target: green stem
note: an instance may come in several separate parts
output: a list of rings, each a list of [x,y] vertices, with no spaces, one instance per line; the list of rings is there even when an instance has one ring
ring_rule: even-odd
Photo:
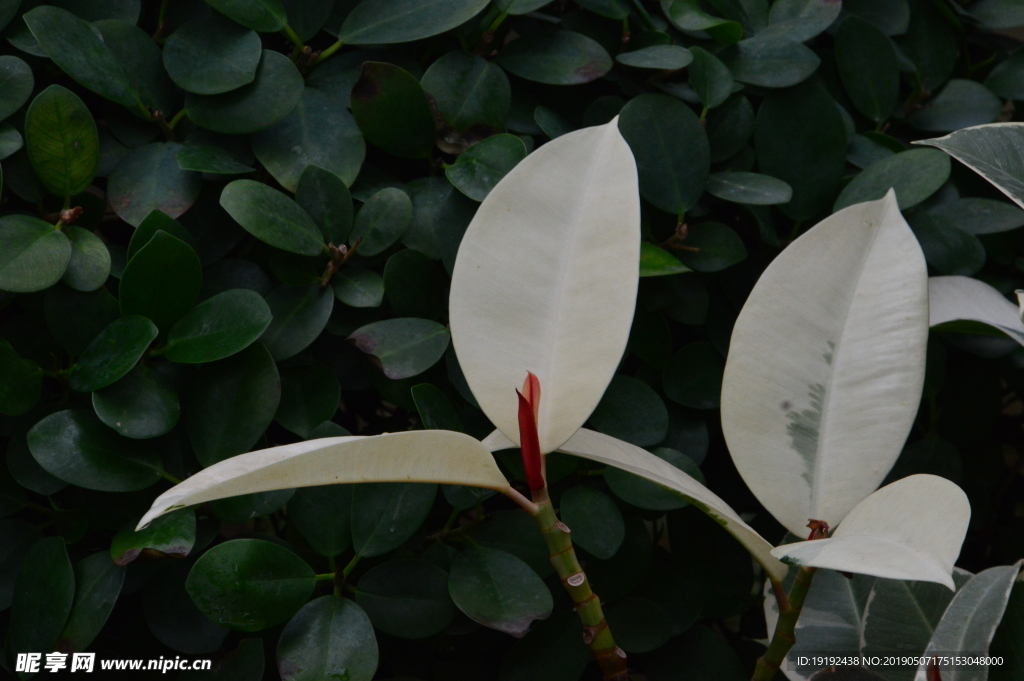
[[[326,581],[333,581],[335,578],[335,573],[331,572],[332,573],[320,574],[315,575],[314,579],[319,582]]]
[[[704,123],[706,121],[706,117],[710,108],[706,105],[704,105],[699,118],[700,122]]]
[[[593,592],[576,556],[568,527],[558,520],[545,488],[533,494],[537,506],[534,517],[549,549],[550,560],[564,587],[572,599],[584,628],[584,641],[601,668],[605,681],[626,681],[628,677],[625,654],[616,644],[604,616],[600,600]]]
[[[187,109],[183,108],[183,109],[173,116],[171,120],[167,124],[170,129],[174,129],[177,124],[183,119],[187,116]]]
[[[362,557],[360,553],[356,553],[349,563],[346,566],[343,570],[342,573],[345,579],[347,579],[358,564]]]
[[[165,471],[160,471],[160,476],[167,480],[176,485],[182,483],[183,481]]]
[[[314,59],[310,63],[311,66],[316,65],[325,60],[331,56],[344,46],[344,42],[340,40],[326,48]]]
[[[305,45],[289,24],[285,23],[282,31],[288,39],[288,40],[292,42],[298,53],[300,53],[305,50]]]
[[[653,20],[640,0],[633,0],[634,5],[642,22],[645,26],[647,30],[655,30],[655,26]]]
[[[497,30],[500,26],[505,20],[508,16],[508,12],[501,12],[495,19],[488,28],[487,31],[492,33]]]
[[[804,567],[798,570],[794,583],[788,595],[788,604],[780,603],[780,615],[767,651],[757,662],[752,681],[770,681],[774,678],[787,654],[795,643],[795,627],[813,578],[816,568]]]
[[[337,572],[337,565],[335,556],[328,556],[328,565],[331,573],[336,576]],[[336,578],[333,587],[333,594],[336,596],[341,596],[342,586]]]

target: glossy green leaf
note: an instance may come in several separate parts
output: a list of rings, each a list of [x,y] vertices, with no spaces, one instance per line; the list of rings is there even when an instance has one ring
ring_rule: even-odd
[[[291,60],[281,53],[264,50],[252,82],[239,88],[217,95],[203,95],[191,93],[186,97],[185,106],[189,119],[202,128],[226,134],[249,134],[271,126],[285,119],[298,102],[303,90],[303,79]]]
[[[662,400],[652,388],[642,381],[631,377],[619,374],[612,379],[601,400],[590,417],[590,424],[595,430],[639,446],[649,446],[659,443],[664,439],[668,426],[668,412]]]
[[[445,173],[448,178],[463,194],[477,201],[482,201],[498,182],[517,164],[526,157],[527,151],[521,139],[511,134],[500,134],[488,138],[470,147],[457,158],[455,163],[446,168]]]
[[[183,509],[155,519],[147,528],[138,531],[134,531],[134,525],[129,525],[117,533],[112,540],[109,555],[116,564],[122,566],[132,562],[144,551],[155,551],[161,554],[177,557],[186,557],[193,548],[196,538],[196,515],[191,509]]]
[[[923,214],[911,216],[910,223],[928,263],[942,274],[951,275],[974,275],[984,266],[986,258],[986,248],[976,236],[961,229],[953,222],[941,216]]]
[[[766,30],[774,34],[787,36],[793,40],[804,42],[820,34],[832,24],[839,15],[842,4],[833,0],[778,0],[771,5],[769,13],[769,26]]]
[[[132,87],[128,71],[90,25],[67,10],[49,5],[44,5],[35,8],[25,14],[24,19],[29,29],[47,55],[66,73],[83,86],[101,96],[127,107],[135,107],[141,103],[138,92]]]
[[[352,508],[351,523],[353,548],[359,554],[368,557],[386,554],[399,547],[415,533],[426,519],[435,499],[437,488],[435,484],[413,483],[368,483],[354,487],[352,494]]]
[[[1003,123],[973,127],[954,132],[942,138],[918,141],[918,143],[936,147],[946,152],[984,177],[1020,206],[1024,208],[1024,166],[1016,153],[1024,137],[1024,125],[1013,123]]]
[[[275,543],[258,539],[235,539],[215,546],[200,557],[189,574],[185,587],[201,612],[218,624],[240,631],[258,631],[287,620],[304,604],[313,591],[315,584],[313,571],[305,562],[289,549]]]
[[[377,629],[391,635],[407,639],[421,639],[440,633],[456,618],[457,610],[448,592],[448,574],[442,569],[429,561],[420,559],[390,560],[373,568],[360,578],[354,601],[361,606]]]
[[[45,470],[59,479],[86,489],[111,492],[124,492],[144,489],[154,484],[160,477],[161,465],[159,457],[155,450],[146,444],[122,438],[106,427],[90,412],[82,410],[66,410],[48,416],[35,425],[28,433],[28,443],[34,458]]]
[[[65,625],[58,638],[55,649],[65,651],[80,652],[89,648],[106,623],[120,594],[125,575],[125,571],[123,567],[114,563],[106,552],[97,552],[81,560],[74,566],[75,592],[71,610]]]
[[[72,605],[76,589],[74,570],[68,556],[63,539],[57,535],[37,541],[26,554],[14,586],[10,620],[12,625],[8,638],[9,649],[13,654],[52,650],[72,610]]]
[[[137,226],[154,210],[158,210],[175,219],[190,208],[198,198],[202,183],[200,173],[183,170],[178,165],[177,156],[183,147],[175,143],[151,143],[133,150],[123,157],[111,175],[107,184],[108,199],[117,214],[128,223]]]
[[[64,274],[62,280],[73,289],[86,292],[98,289],[107,281],[111,265],[111,256],[106,246],[101,239],[89,231],[78,227],[72,226],[67,229],[67,234],[72,244],[72,255]]]
[[[511,101],[511,89],[508,78],[500,67],[477,56],[461,51],[453,51],[434,61],[421,78],[421,85],[433,98],[438,110],[446,122],[457,130],[467,130],[478,124],[486,125],[497,130],[503,129]]]
[[[696,115],[683,103],[666,95],[646,94],[634,98],[623,108],[618,124],[636,159],[641,195],[659,208],[675,215],[681,214],[694,206],[703,192],[708,177],[710,163],[707,136]]]
[[[735,203],[754,205],[770,205],[788,203],[792,197],[792,188],[782,180],[764,174],[736,171],[724,171],[710,175],[706,190],[714,196]]]
[[[286,12],[280,0],[207,0],[208,4],[237,23],[256,31],[268,33],[279,31],[283,28],[286,22]]]
[[[352,197],[342,178],[330,171],[315,165],[308,165],[302,172],[298,180],[295,200],[315,221],[326,241],[338,245],[345,243],[351,230],[353,222],[353,212]]]
[[[23,145],[23,138],[17,129],[6,123],[0,123],[0,160],[5,159],[21,149]],[[2,186],[2,178],[0,178],[0,186]]]
[[[148,318],[130,314],[113,322],[101,332],[96,337],[82,353],[69,374],[69,385],[75,390],[82,392],[91,392],[106,387],[117,381],[132,369],[158,335],[157,327]]]
[[[943,89],[927,106],[913,113],[909,119],[913,126],[922,130],[944,132],[992,123],[997,120],[1003,110],[1003,102],[983,85],[972,80],[952,79]]]
[[[341,396],[340,386],[336,377],[327,367],[315,364],[281,370],[281,401],[275,416],[275,420],[289,430],[303,438],[310,438],[315,428],[322,423],[331,419],[337,412]]]
[[[157,232],[162,230],[168,234],[177,238],[195,250],[198,246],[195,239],[190,232],[183,227],[178,221],[159,210],[153,210],[145,217],[132,234],[126,254],[128,262],[152,239]]]
[[[325,327],[333,309],[334,297],[331,292],[321,288],[318,284],[302,287],[281,286],[275,289],[265,298],[273,319],[259,338],[276,362],[287,359],[299,353],[311,344]]]
[[[180,404],[177,394],[164,378],[148,367],[138,366],[114,383],[93,393],[92,402],[95,413],[103,422],[121,435],[135,439],[145,439],[166,434],[177,424],[180,413]]]
[[[280,398],[280,380],[274,361],[261,343],[254,343],[243,351],[223,360],[200,366],[192,382],[188,399],[187,423],[189,439],[198,460],[207,466],[249,450],[270,424],[277,409]]]
[[[602,560],[610,559],[618,550],[625,536],[625,525],[620,511],[613,501],[605,494],[591,487],[577,485],[563,493],[560,502],[559,513],[562,520],[571,529],[573,542],[595,557]]]
[[[345,43],[354,45],[400,43],[423,39],[450,30],[469,20],[486,6],[486,0],[379,0],[375,2],[362,2],[348,14],[338,34],[338,39]]]
[[[332,278],[331,285],[336,299],[341,302],[351,307],[362,308],[370,308],[379,307],[383,301],[385,289],[383,278],[376,271],[368,270],[344,269]]]
[[[990,29],[1007,29],[1014,28],[1024,25],[1024,13],[1016,3],[1005,0],[982,0],[970,6],[970,14]]]
[[[315,221],[298,205],[286,195],[262,183],[252,180],[235,180],[225,187],[220,198],[220,204],[234,220],[254,236],[277,248],[301,255],[319,255],[324,247],[322,235]]]
[[[663,373],[663,382],[666,395],[671,399],[685,406],[697,409],[713,409],[719,407],[719,402],[724,362],[708,341],[698,341],[684,346],[671,358]]]
[[[370,61],[363,64],[360,78],[352,89],[351,106],[354,119],[367,140],[387,153],[404,158],[422,158],[428,156],[434,145],[434,126],[433,115],[424,89],[410,73],[392,64]]]
[[[660,247],[644,241],[641,245],[640,262],[640,277],[662,276],[693,271],[681,263],[678,258]]]
[[[689,82],[691,86],[703,105],[710,109],[720,106],[733,92],[733,81],[732,74],[722,61],[705,49],[696,46],[691,49],[693,63],[689,66]]]
[[[782,180],[792,187],[793,199],[779,208],[794,221],[808,219],[830,208],[837,194],[846,163],[846,137],[842,120],[834,100],[821,84],[811,81],[792,89],[768,96],[758,110],[754,139],[760,172]]]
[[[879,122],[886,120],[896,107],[899,88],[899,70],[895,49],[890,39],[874,25],[858,17],[851,17],[842,21],[836,34],[835,53],[836,65],[846,91],[858,110],[872,121]]]
[[[705,31],[718,42],[729,45],[738,42],[743,36],[743,28],[738,22],[725,19],[709,14],[702,9],[700,3],[696,0],[662,0],[661,5],[665,14],[674,25],[681,29],[689,31]]]
[[[354,601],[336,596],[323,596],[308,603],[295,614],[282,631],[277,650],[278,668],[282,681],[313,681],[336,678],[352,681],[370,681],[374,676],[378,663],[378,648],[370,618]]]
[[[130,109],[131,114],[148,122],[153,120],[151,112],[160,111],[166,113],[168,117],[180,109],[181,97],[163,68],[161,51],[151,35],[135,24],[135,20],[127,21],[115,18],[99,20],[92,24],[92,29],[97,32],[116,61],[123,65],[130,64],[130,68],[126,69],[129,86],[138,93],[140,105]]]
[[[1022,87],[1022,74],[1024,74],[1024,53],[1015,53],[1006,60],[997,64],[991,71],[984,81],[984,86],[997,96],[1007,99],[1019,100],[1024,99],[1024,87]]]
[[[834,207],[836,211],[851,205],[881,198],[892,188],[895,192],[900,208],[904,210],[919,204],[937,191],[950,176],[950,164],[948,156],[932,150],[921,149],[904,152],[876,162],[853,179],[843,190],[837,199]]]
[[[786,37],[766,36],[757,36],[741,41],[718,55],[737,81],[766,88],[783,88],[792,86],[802,82],[815,72],[820,64],[820,58],[807,47]]]
[[[344,108],[338,108],[332,99],[318,90],[307,87],[292,110],[284,120],[253,135],[252,145],[255,155],[277,181],[288,190],[295,191],[303,171],[311,164],[336,174],[348,187],[355,181],[365,157],[365,144],[362,134],[351,115]]]
[[[41,533],[31,524],[24,520],[8,518],[0,521],[0,579],[0,610],[5,610],[10,607],[13,595],[16,580],[24,558],[29,549],[42,537]]]
[[[321,555],[338,556],[351,546],[351,529],[352,485],[336,484],[313,487],[305,487],[296,490],[287,507],[289,519],[314,550]]]
[[[502,48],[497,57],[497,63],[506,70],[513,74],[530,81],[554,85],[574,85],[587,83],[602,77],[611,70],[613,63],[607,52],[599,43],[584,35],[569,31],[557,30],[552,32],[519,37]]]
[[[428,258],[418,251],[411,249],[404,249],[389,258],[384,270],[383,281],[388,302],[399,316],[417,317],[441,321],[446,317],[449,279],[441,264]]]
[[[18,215],[10,215],[0,218],[0,290],[16,292],[32,292],[50,287],[62,277],[72,256],[73,246],[67,236],[52,225],[33,217]]]
[[[1008,231],[1024,226],[1024,211],[1010,203],[991,199],[971,197],[941,204],[931,208],[928,212],[947,220],[958,228],[975,235],[996,233]]]
[[[610,467],[605,470],[605,481],[614,494],[625,502],[642,509],[656,511],[666,511],[680,509],[689,505],[689,501],[674,490],[663,486],[639,476],[621,469]],[[703,474],[693,459],[676,450],[668,448],[659,448],[652,451],[653,455],[679,469],[701,484],[705,482]]]
[[[11,416],[18,416],[30,410],[39,400],[41,396],[43,372],[35,362],[20,357],[7,340],[0,339],[0,414]]]
[[[215,361],[232,355],[244,349],[260,337],[272,320],[271,310],[261,296],[254,291],[243,289],[233,289],[213,296],[196,306],[177,321],[168,334],[166,355],[171,361],[196,364]]]
[[[623,52],[616,56],[616,61],[622,64],[638,68],[666,70],[676,70],[684,68],[694,61],[695,57],[691,51],[684,47],[670,44],[664,45],[653,45],[635,50]]]
[[[407,378],[421,373],[436,363],[443,355],[448,346],[450,335],[449,330],[437,322],[414,318],[406,318],[374,322],[358,329],[350,336],[355,342],[357,348],[379,360],[382,370],[387,377],[393,379]]]
[[[6,119],[19,109],[29,98],[34,88],[34,78],[30,67],[22,60],[16,57],[4,54],[0,59],[0,120]]]
[[[349,237],[350,246],[359,242],[358,250],[363,255],[376,255],[384,251],[396,242],[409,226],[413,215],[412,203],[407,193],[397,188],[389,187],[380,190],[364,203],[355,217],[354,225]]]
[[[190,144],[181,148],[177,155],[177,163],[182,170],[198,171],[202,172],[227,175],[244,174],[256,171],[251,166],[240,162],[223,148],[211,145],[197,144]]]
[[[125,315],[142,315],[152,320],[161,333],[165,333],[192,308],[200,289],[202,277],[201,264],[194,250],[179,239],[161,230],[132,258],[122,274],[119,290],[121,312]]]
[[[453,563],[449,578],[449,592],[457,607],[472,619],[486,626],[520,637],[524,635],[534,620],[544,619],[550,615],[553,605],[551,594],[547,587],[526,563],[511,554],[488,548],[472,548],[460,553]]]
[[[230,20],[218,12],[200,12],[168,37],[163,48],[163,63],[168,74],[175,84],[187,91],[202,95],[216,95],[239,88],[253,82],[262,53],[261,41],[256,33]]]
[[[685,265],[693,270],[703,272],[715,272],[720,271],[744,260],[747,255],[746,247],[737,233],[726,225],[714,222],[702,222],[689,227],[687,238],[682,244],[688,248],[676,251],[677,258]]]

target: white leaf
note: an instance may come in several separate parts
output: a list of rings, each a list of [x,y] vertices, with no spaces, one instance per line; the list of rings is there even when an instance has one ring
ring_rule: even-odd
[[[915,144],[927,145],[939,148],[966,165],[989,181],[1020,206],[1024,208],[1024,123],[995,123],[963,128],[943,137],[929,140],[918,140]]]
[[[490,452],[475,439],[465,434],[441,430],[428,430],[384,434],[370,437],[352,436],[319,439],[261,450],[229,458],[199,472],[161,495],[141,520],[137,529],[144,527],[155,518],[173,509],[239,495],[273,490],[341,483],[380,482],[430,482],[475,486],[505,491],[510,486],[497,467]]]
[[[929,278],[930,327],[953,321],[976,321],[993,327],[1005,333],[1024,346],[1024,325],[1021,321],[1019,309],[996,289],[979,280],[962,276],[944,276]]]
[[[638,284],[640,236],[637,173],[631,151],[619,132],[616,121],[569,133],[538,148],[503,178],[481,204],[459,247],[451,284],[450,317],[453,343],[467,382],[485,414],[512,441],[518,443],[517,390],[530,370],[539,378],[542,392],[538,427],[542,452],[554,451],[583,424],[600,400],[625,350],[633,315]]]
[[[757,498],[790,531],[801,536],[809,519],[823,520],[833,526],[879,485],[899,455],[917,413],[923,385],[928,328],[927,269],[919,244],[898,210],[894,191],[881,200],[849,206],[818,224],[787,247],[762,274],[735,323],[723,380],[721,411],[723,431],[736,467]]]
[[[971,513],[967,497],[958,486],[944,478],[932,475],[912,475],[885,486],[869,496],[852,510],[829,538],[783,545],[773,550],[772,555],[794,565],[824,568],[888,578],[936,582],[954,590],[954,582],[950,575],[964,539]]]
[[[606,435],[585,429],[581,429],[560,447],[560,451],[618,468],[656,483],[676,492],[696,507],[714,519],[739,541],[765,569],[773,579],[782,580],[789,569],[771,555],[772,546],[740,518],[738,514],[723,501],[699,482],[676,467],[641,448]],[[483,445],[492,451],[514,447],[500,432],[496,431],[483,440]]]
[[[1015,565],[993,567],[978,573],[959,590],[946,610],[923,654],[928,655],[944,655],[950,650],[962,655],[987,655],[991,641],[1002,618],[1014,584],[1022,567],[1019,560]],[[985,681],[988,677],[988,667],[974,668],[967,667],[941,671],[943,681]],[[915,681],[927,681],[927,667],[923,666],[918,669]]]

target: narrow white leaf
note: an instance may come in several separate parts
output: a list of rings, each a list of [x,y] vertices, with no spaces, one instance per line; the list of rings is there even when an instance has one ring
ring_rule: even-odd
[[[979,280],[962,276],[943,276],[929,278],[930,327],[953,321],[973,321],[983,323],[1005,333],[1011,338],[1024,346],[1024,325],[1021,321],[1019,309],[996,289]]]
[[[428,430],[384,434],[370,437],[352,436],[319,439],[261,450],[229,458],[199,472],[158,497],[140,522],[137,529],[144,527],[155,518],[173,509],[238,495],[282,489],[340,483],[383,482],[429,482],[465,485],[506,490],[509,486],[490,453],[479,441],[465,434],[441,430]]]
[[[723,431],[736,467],[757,498],[789,531],[801,536],[809,519],[823,520],[834,526],[879,485],[899,455],[917,412],[923,385],[928,324],[926,263],[917,241],[898,209],[894,191],[883,199],[851,206],[824,220],[788,246],[762,274],[735,323],[723,380],[721,411]]]
[[[641,448],[606,435],[585,429],[581,429],[560,447],[560,451],[624,470],[672,490],[718,522],[744,546],[765,569],[773,579],[782,580],[789,569],[771,555],[772,546],[740,518],[732,508],[699,482],[674,466]],[[495,431],[483,441],[484,446],[493,451],[514,447],[499,431]]]
[[[541,146],[504,177],[481,204],[461,243],[454,268],[450,296],[450,318],[453,344],[470,388],[486,415],[512,442],[518,442],[517,400],[515,390],[521,386],[529,370],[539,377],[542,393],[538,427],[542,452],[554,451],[583,424],[600,400],[625,350],[633,315],[638,283],[640,237],[637,174],[631,151],[619,132],[616,119],[605,125],[574,131]]]
[[[794,565],[826,568],[887,578],[936,582],[954,590],[951,574],[967,530],[971,512],[967,497],[959,487],[947,479],[932,475],[913,475],[885,486],[866,498],[849,513],[830,538],[783,545],[773,550],[772,555]]]
[[[921,140],[913,143],[939,148],[966,165],[989,181],[1020,206],[1024,208],[1024,123],[1016,122],[988,124],[961,129],[943,137],[927,140]]]

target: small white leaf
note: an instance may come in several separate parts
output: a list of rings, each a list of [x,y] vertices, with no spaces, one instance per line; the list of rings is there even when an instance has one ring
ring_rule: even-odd
[[[950,575],[964,539],[971,513],[967,497],[958,486],[944,478],[932,475],[913,475],[885,486],[866,498],[849,513],[830,538],[783,545],[771,551],[772,555],[795,565],[826,568],[887,578],[937,582],[954,590],[954,582]]]
[[[789,569],[771,555],[772,546],[740,518],[732,508],[699,482],[676,467],[641,448],[606,435],[585,429],[581,429],[560,447],[560,451],[621,469],[656,483],[676,492],[721,525],[741,543],[765,569],[773,579],[782,580]],[[483,440],[483,445],[491,451],[510,448],[516,446],[496,430]]]
[[[538,377],[543,391],[538,422],[541,451],[552,452],[583,424],[600,400],[626,348],[637,293],[640,240],[637,172],[631,151],[619,132],[616,119],[605,125],[574,131],[547,143],[524,159],[496,185],[480,206],[461,243],[453,272],[450,301],[452,339],[467,382],[485,414],[512,442],[518,442],[517,390],[530,370]]]
[[[757,498],[791,532],[803,536],[808,519],[824,520],[834,528],[853,507],[877,488],[899,455],[917,413],[923,384],[928,327],[927,270],[919,244],[898,210],[895,194],[891,190],[884,199],[849,206],[823,221],[788,246],[761,275],[735,323],[723,380],[721,411],[723,431],[737,469]]]
[[[199,472],[158,497],[136,528],[141,529],[155,518],[173,509],[244,494],[327,484],[373,482],[429,482],[475,486],[503,491],[510,487],[488,451],[479,441],[465,434],[441,430],[428,430],[384,434],[370,437],[352,436],[317,439],[243,454],[222,461]]]
[[[1024,325],[1021,321],[1019,309],[996,289],[979,280],[962,276],[944,276],[929,278],[930,327],[953,321],[976,321],[993,327],[1005,333],[1020,344],[1024,345]]]

